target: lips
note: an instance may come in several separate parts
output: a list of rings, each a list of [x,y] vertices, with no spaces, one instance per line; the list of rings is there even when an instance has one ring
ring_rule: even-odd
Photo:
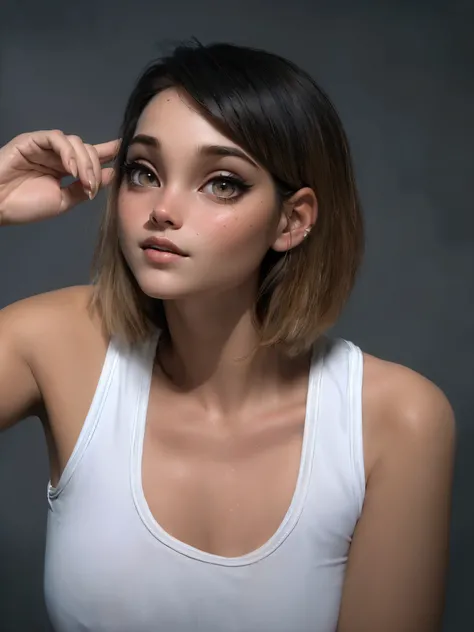
[[[188,256],[185,252],[181,250],[178,246],[166,238],[151,237],[142,242],[141,247],[144,250],[151,248],[163,251],[167,251],[182,256]]]

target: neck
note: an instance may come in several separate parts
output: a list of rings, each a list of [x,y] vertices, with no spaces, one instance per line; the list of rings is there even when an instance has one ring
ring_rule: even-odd
[[[231,416],[239,413],[249,406],[263,399],[267,402],[278,397],[281,385],[288,380],[290,361],[282,357],[281,353],[273,348],[258,349],[258,334],[252,320],[253,300],[243,301],[240,295],[238,303],[231,295],[215,299],[176,301],[165,301],[165,310],[170,337],[158,353],[159,364],[176,388],[193,396],[207,413],[216,416]]]

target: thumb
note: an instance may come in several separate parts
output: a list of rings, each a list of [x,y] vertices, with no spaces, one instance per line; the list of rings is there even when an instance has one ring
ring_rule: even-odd
[[[71,209],[78,204],[90,199],[84,188],[82,183],[79,179],[67,186],[61,189],[62,198],[61,202],[60,213],[65,212]],[[101,174],[102,181],[101,182],[100,188],[104,188],[110,185],[114,176],[114,169],[109,167],[102,169]]]
[[[77,180],[68,186],[61,188],[61,199],[60,212],[62,213],[67,211],[73,208],[73,207],[89,198],[87,193],[85,191],[81,181]]]

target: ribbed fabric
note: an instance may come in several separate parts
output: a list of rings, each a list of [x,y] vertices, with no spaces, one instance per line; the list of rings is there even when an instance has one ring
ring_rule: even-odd
[[[345,340],[324,340],[313,348],[300,469],[292,502],[279,528],[262,547],[244,556],[229,558],[206,553],[177,540],[161,528],[146,505],[141,480],[141,460],[151,376],[158,334],[142,345],[128,347],[111,340],[92,404],[73,452],[56,487],[48,486],[49,507],[45,567],[45,598],[51,621],[58,632],[335,632],[348,553],[354,529],[361,513],[365,491],[361,404],[363,364],[361,350]]]

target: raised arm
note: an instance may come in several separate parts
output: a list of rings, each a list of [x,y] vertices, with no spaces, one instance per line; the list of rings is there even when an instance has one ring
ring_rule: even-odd
[[[4,226],[34,222],[53,217],[67,211],[88,198],[94,197],[100,187],[108,184],[113,176],[113,168],[102,168],[103,164],[112,160],[119,148],[119,140],[111,141],[97,145],[86,145],[78,136],[67,136],[58,129],[21,134],[0,148],[0,230]],[[34,297],[13,304],[0,311],[0,430],[4,429],[25,417],[37,414],[42,401],[41,394],[31,368],[35,338],[36,320],[39,316],[35,307],[39,302]],[[61,186],[62,179],[70,174],[77,179],[68,186]]]

